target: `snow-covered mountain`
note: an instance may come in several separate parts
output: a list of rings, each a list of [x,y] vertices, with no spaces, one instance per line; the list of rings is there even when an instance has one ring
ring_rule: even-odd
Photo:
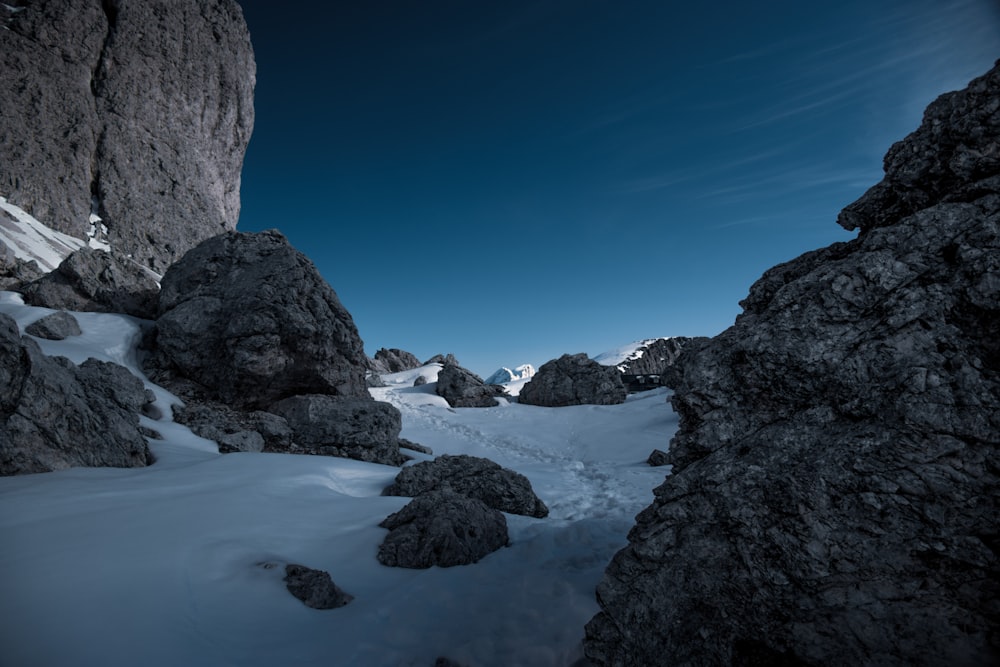
[[[86,246],[109,251],[111,246],[100,240],[107,231],[98,216],[91,215],[89,239],[85,241],[53,229],[35,218],[19,207],[12,204],[4,197],[0,196],[0,246],[6,246],[16,257],[25,261],[35,261],[43,272],[48,272],[54,269],[71,253]]]
[[[530,379],[535,374],[536,370],[531,364],[524,364],[512,369],[505,367],[500,368],[485,380],[485,384],[505,384],[511,382]]]
[[[666,340],[670,337],[661,337],[638,340],[613,349],[600,354],[593,357],[594,360],[603,365],[610,366],[616,366],[624,373],[628,362],[641,358],[649,347],[658,340]]]

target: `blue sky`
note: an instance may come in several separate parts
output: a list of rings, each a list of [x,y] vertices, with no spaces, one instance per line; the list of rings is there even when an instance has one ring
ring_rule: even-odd
[[[461,363],[484,377],[503,365],[540,364],[565,352],[596,354],[640,338],[674,335],[715,335],[731,324],[751,283],[772,265],[853,235],[836,226],[836,213],[881,178],[881,159],[890,144],[916,128],[927,102],[985,72],[1000,55],[1000,3],[995,0],[887,0],[712,2],[547,0],[299,3],[291,12],[274,3],[241,0],[257,58],[256,126],[243,166],[241,231],[277,228],[316,264],[355,319],[369,355],[381,347],[405,348],[422,359],[451,351]]]

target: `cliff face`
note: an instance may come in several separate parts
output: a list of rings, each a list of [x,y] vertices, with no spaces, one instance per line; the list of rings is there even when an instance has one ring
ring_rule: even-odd
[[[753,287],[734,326],[691,354],[672,402],[681,422],[668,454],[674,469],[629,535],[629,545],[615,556],[597,592],[602,611],[587,627],[586,654],[598,665],[692,664],[937,665],[997,664],[1000,659],[1000,299],[1000,65],[962,91],[942,96],[928,108],[921,127],[887,153],[885,179],[842,213],[841,225],[861,228],[859,239],[818,250],[769,270]]]
[[[239,213],[240,170],[253,125],[254,62],[249,36],[240,8],[234,0],[20,0],[0,5],[0,23],[5,29],[0,44],[0,119],[0,194],[51,227],[81,238],[95,232],[118,251],[159,272],[199,241],[235,227]],[[90,214],[102,219],[92,232]]]

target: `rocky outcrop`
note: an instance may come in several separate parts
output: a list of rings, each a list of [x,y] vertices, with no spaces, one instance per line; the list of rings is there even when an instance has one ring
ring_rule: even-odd
[[[443,455],[431,461],[425,461],[402,469],[392,484],[383,491],[384,496],[417,496],[435,490],[448,490],[484,502],[487,506],[504,512],[540,518],[548,516],[548,508],[535,494],[529,480],[518,472],[502,467],[489,459],[464,455]]]
[[[618,404],[625,401],[627,394],[621,378],[621,374],[616,368],[604,366],[581,353],[573,355],[566,354],[557,359],[544,363],[532,378],[521,390],[518,399],[518,403],[550,407],[591,404],[600,405]]]
[[[379,547],[377,558],[383,565],[410,568],[449,567],[474,563],[491,553],[507,545],[509,540],[506,521],[502,513],[485,505],[481,501],[448,491],[435,491],[417,497],[399,511],[386,518],[379,526],[391,530]]]
[[[373,371],[380,374],[390,374],[419,368],[422,364],[414,355],[404,350],[392,348],[393,349],[380,348],[375,354],[371,362],[370,366]]]
[[[71,254],[53,271],[24,286],[21,290],[26,304],[51,308],[90,312],[102,312],[123,313],[150,320],[156,316],[159,287],[156,281],[146,270],[127,259],[104,251],[85,248]]]
[[[75,317],[64,311],[59,311],[43,317],[26,327],[25,334],[49,340],[63,340],[68,337],[81,335],[82,331]]]
[[[445,355],[441,354],[435,355],[426,361],[422,365],[438,364],[460,366],[460,365],[456,357],[453,354],[449,353]]]
[[[15,256],[16,255],[0,241],[0,290],[11,291],[17,291],[24,285],[42,276],[43,273],[35,261],[25,261]],[[0,224],[2,224],[2,218],[0,218]]]
[[[446,364],[440,371],[437,378],[436,393],[447,401],[450,406],[462,408],[471,407],[493,407],[499,404],[496,397],[505,395],[505,391],[500,385],[486,385],[480,377],[464,368],[454,364]]]
[[[629,534],[629,545],[614,557],[597,592],[602,612],[587,625],[586,654],[595,665],[657,664],[962,665],[998,664],[1000,650],[1000,342],[1000,66],[962,91],[943,96],[928,108],[921,128],[889,151],[885,180],[845,210],[840,220],[863,229],[858,239],[815,251],[768,271],[752,288],[735,325],[694,353],[672,400],[681,422],[668,454],[674,469]]]
[[[240,170],[253,123],[254,62],[249,36],[240,8],[234,0],[151,0],[146,2],[37,0],[0,7],[3,36],[0,47],[0,118],[4,118],[0,138],[0,194],[49,226],[82,239],[97,234],[117,252],[160,273],[199,241],[235,227],[239,213]]]
[[[287,564],[285,568],[286,575],[284,581],[289,592],[308,607],[322,610],[338,608],[344,606],[353,600],[353,596],[340,589],[332,580],[328,572],[296,564]]]
[[[172,408],[174,421],[187,426],[197,435],[216,442],[221,453],[275,451],[286,451],[292,447],[294,433],[285,419],[269,412],[238,410],[217,402],[189,400],[184,406],[176,405]]]
[[[365,381],[365,358],[362,342],[350,315],[313,265],[278,232],[273,230],[255,234],[228,232],[201,243],[167,271],[162,280],[154,348],[147,367],[154,381],[241,409],[263,409],[287,397],[302,394],[322,394],[345,397],[369,397]]]
[[[121,366],[91,359],[78,366],[61,357],[46,357],[31,338],[21,338],[14,319],[0,313],[0,476],[52,471],[77,466],[139,467],[147,465],[152,459],[145,439],[139,431],[139,413],[144,405],[152,400],[138,379]]]

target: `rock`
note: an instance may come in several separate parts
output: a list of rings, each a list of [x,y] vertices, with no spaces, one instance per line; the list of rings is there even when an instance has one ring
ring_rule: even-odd
[[[62,340],[68,337],[81,335],[82,331],[75,317],[64,311],[59,311],[45,316],[26,327],[25,333],[40,338],[51,340]]]
[[[113,255],[104,251],[85,248],[71,254],[53,271],[26,285],[21,289],[26,304],[38,306],[78,311],[123,313],[147,319],[156,317],[156,305],[159,288],[156,282],[145,269],[118,255]]]
[[[9,291],[19,291],[23,285],[40,277],[43,273],[35,261],[25,261],[15,256],[13,252],[0,240],[0,290]],[[3,216],[0,214],[0,224],[3,224]]]
[[[153,462],[147,443],[139,429],[139,412],[150,399],[141,381],[121,366],[91,359],[78,366],[61,357],[46,357],[31,338],[20,338],[15,320],[0,313],[0,476],[52,471],[77,466],[140,467]]]
[[[399,451],[398,436],[401,430],[401,414],[394,406],[368,398],[340,397],[321,395],[305,395],[286,398],[270,407],[269,411],[285,419],[293,433],[293,445],[280,449],[268,448],[268,451],[277,451],[338,456],[390,465],[402,465],[403,458]]]
[[[220,453],[277,451],[289,448],[292,443],[292,430],[283,418],[263,411],[245,411],[233,409],[223,404],[207,401],[198,401],[188,400],[184,406],[173,405],[174,421],[187,426],[198,436],[215,441],[218,445]]]
[[[435,364],[460,366],[459,362],[453,354],[449,353],[446,355],[439,354],[432,357],[423,363],[422,365],[426,365]]]
[[[433,450],[429,447],[401,438],[399,438],[399,447],[407,449],[428,455],[433,455]]]
[[[412,387],[417,387],[426,385],[428,382],[427,378],[423,375],[419,375],[414,379]]]
[[[605,366],[588,358],[586,354],[581,353],[573,355],[565,354],[558,359],[547,362],[541,366],[529,382],[522,387],[518,399],[518,403],[550,407],[591,404],[598,405],[618,404],[625,401],[627,394],[619,372],[616,368]]]
[[[418,368],[422,365],[414,355],[406,351],[394,348],[392,349],[381,348],[375,354],[373,361],[373,368],[378,372],[384,374],[401,372]]]
[[[659,377],[660,385],[673,389],[680,385],[683,378],[684,369],[686,364],[703,345],[707,344],[710,339],[706,337],[695,337],[684,339],[679,354],[672,359],[671,363],[661,370]]]
[[[485,556],[507,545],[509,540],[506,521],[502,513],[490,508],[480,501],[448,491],[435,491],[417,497],[399,511],[386,518],[379,526],[391,530],[379,548],[377,558],[383,565],[410,568],[448,567],[475,563]]]
[[[354,599],[352,595],[346,593],[333,582],[328,572],[309,568],[299,564],[288,564],[285,569],[286,575],[284,579],[286,586],[290,593],[310,608],[323,610],[338,608],[346,605]]]
[[[667,456],[674,469],[629,534],[629,545],[615,556],[596,592],[602,611],[587,625],[586,654],[596,664],[741,664],[882,665],[997,664],[1000,581],[1000,247],[1000,152],[1000,65],[966,90],[946,95],[931,105],[919,130],[889,150],[886,179],[840,216],[862,226],[858,239],[809,253],[770,270],[752,288],[735,325],[696,351],[687,362],[672,402],[681,420]]]
[[[489,459],[464,455],[443,455],[431,461],[427,461],[403,468],[392,484],[383,491],[384,496],[417,496],[435,490],[446,490],[480,500],[490,507],[504,512],[540,518],[548,516],[548,508],[535,494],[528,479],[515,471],[504,468]]]
[[[669,459],[667,453],[659,449],[654,449],[648,457],[647,462],[651,467],[659,467],[669,464]]]
[[[248,31],[237,3],[232,0],[151,0],[147,2],[78,2],[71,0],[42,0],[0,9],[3,35],[0,45],[0,115],[5,130],[0,134],[0,193],[50,227],[82,239],[94,235],[111,244],[114,251],[160,273],[197,242],[235,226],[238,218],[240,177],[244,152],[252,130],[255,69]],[[92,224],[92,213],[103,219]]]
[[[344,397],[369,397],[365,379],[366,368],[362,342],[351,316],[307,257],[295,250],[279,232],[273,230],[255,234],[228,232],[201,243],[170,268],[163,277],[154,349],[146,365],[152,380],[170,387],[187,380],[193,383],[185,390],[239,409],[264,409],[283,398],[300,394],[325,394]]]
[[[477,375],[457,365],[447,364],[440,371],[437,378],[436,393],[447,401],[451,407],[493,407],[499,404],[495,397],[505,395],[505,390],[497,385],[486,385]]]
[[[639,391],[652,389],[659,385],[673,388],[678,384],[682,375],[682,363],[684,352],[692,350],[708,341],[707,337],[679,337],[648,339],[628,358],[616,366],[623,375],[623,382],[629,391]]]

